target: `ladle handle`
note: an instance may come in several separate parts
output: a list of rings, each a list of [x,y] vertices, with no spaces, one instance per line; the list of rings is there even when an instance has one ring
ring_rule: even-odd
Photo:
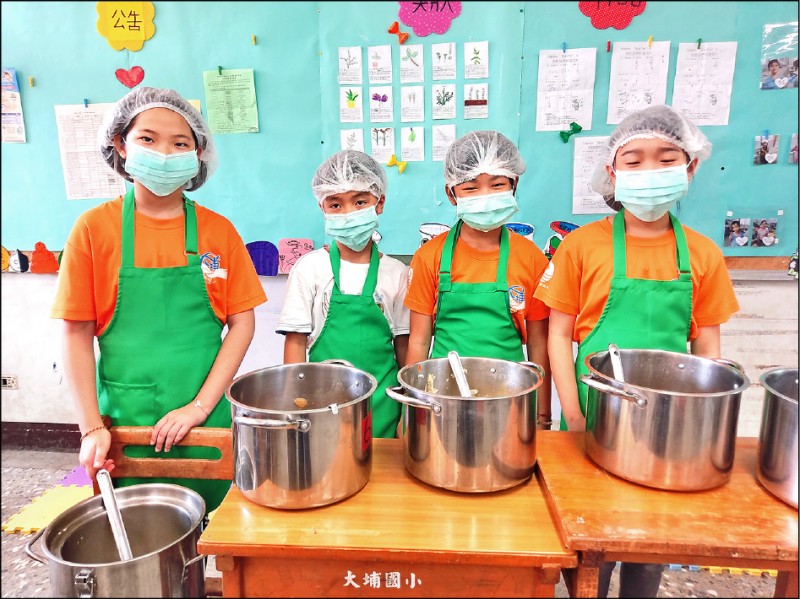
[[[471,398],[472,394],[463,369],[459,355],[456,351],[450,351],[448,354],[448,359],[461,396],[467,398]]]
[[[623,383],[625,382],[624,374],[621,359],[620,350],[615,344],[611,343],[608,346],[609,354],[612,366],[613,375],[616,380]]]
[[[98,484],[107,513],[113,534],[121,560],[126,561],[132,560],[133,558],[128,538],[120,512],[118,507],[109,472],[104,469],[99,469],[96,474]]]

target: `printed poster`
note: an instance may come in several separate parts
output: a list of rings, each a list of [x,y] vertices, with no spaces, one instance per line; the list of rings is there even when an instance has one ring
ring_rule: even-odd
[[[206,103],[207,119],[212,134],[230,134],[253,133],[259,132],[258,116],[253,69],[223,69],[203,72]]]
[[[424,86],[405,86],[401,87],[401,122],[421,122],[425,120],[424,96],[425,90]]]
[[[358,85],[362,85],[362,50],[359,45],[354,47],[338,47],[338,54],[339,61],[338,70],[338,83],[341,85],[347,84]]]
[[[464,79],[484,79],[489,77],[489,44],[487,40],[480,42],[468,42],[464,43]]]
[[[573,182],[573,203],[572,210],[573,214],[611,214],[615,212],[608,207],[601,195],[593,190],[591,184],[592,176],[596,169],[598,163],[602,161],[607,151],[608,136],[589,137],[575,136],[574,141]]]
[[[401,127],[401,161],[424,161],[424,128],[421,126],[413,127]]]
[[[456,77],[456,43],[448,42],[444,43],[432,44],[431,48],[432,64],[432,78],[434,81],[441,80],[454,80]]]
[[[592,128],[593,94],[595,80],[596,48],[578,48],[566,50],[540,50],[537,89],[536,131],[555,131],[568,130],[572,122],[578,123],[585,132]]]
[[[26,137],[20,93],[17,76],[15,68],[2,67],[2,143],[26,143]]]
[[[665,104],[666,96],[670,41],[655,41],[650,44],[646,42],[617,42],[613,45],[609,87],[607,124],[619,124],[627,115],[650,106]]]
[[[689,43],[680,43],[679,47],[674,84],[672,107],[681,112],[696,125],[728,125],[737,46],[737,42],[712,42],[703,44]]]
[[[372,46],[368,47],[368,53],[369,57],[368,66],[368,76],[370,84],[392,83],[392,47],[388,45]]]
[[[417,83],[424,83],[424,58],[423,45],[408,45],[402,47],[400,51],[400,84]]]
[[[452,124],[434,125],[432,128],[432,152],[434,161],[443,161],[446,155],[447,150],[456,138],[456,125]]]

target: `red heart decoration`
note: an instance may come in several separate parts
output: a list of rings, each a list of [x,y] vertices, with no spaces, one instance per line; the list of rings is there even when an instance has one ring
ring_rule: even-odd
[[[132,88],[139,84],[144,78],[144,70],[139,66],[132,66],[129,70],[121,69],[117,69],[115,72],[116,78],[124,85],[129,88]]]

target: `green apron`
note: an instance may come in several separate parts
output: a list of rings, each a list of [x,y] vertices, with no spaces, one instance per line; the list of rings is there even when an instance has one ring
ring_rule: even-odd
[[[220,348],[222,325],[214,313],[209,300],[198,254],[197,225],[194,203],[184,196],[186,266],[167,268],[138,268],[134,266],[134,234],[135,204],[132,188],[123,199],[122,222],[122,256],[115,312],[107,328],[98,338],[100,355],[97,366],[98,401],[101,413],[110,416],[114,425],[133,426],[152,426],[168,412],[190,404],[205,381]],[[119,478],[114,481],[120,486],[152,482],[169,482],[190,488],[202,494],[209,512],[217,507],[230,487],[231,481],[153,478]],[[150,447],[128,447],[125,455],[136,457],[180,458],[184,457],[217,459],[220,451],[212,448],[183,447],[176,445],[168,453],[155,451]],[[230,428],[231,424],[231,409],[223,397],[202,426]]]
[[[378,385],[372,396],[372,424],[368,423],[364,430],[370,430],[373,437],[394,439],[401,412],[401,404],[389,398],[385,392],[386,387],[397,385],[398,368],[393,343],[393,335],[387,319],[373,297],[377,283],[379,264],[379,251],[373,243],[367,276],[360,295],[343,294],[340,289],[340,253],[337,244],[332,243],[329,252],[334,281],[327,317],[321,332],[309,351],[309,362],[319,362],[329,359],[339,359],[348,361],[355,367],[370,373],[376,378]]]
[[[518,362],[524,360],[521,338],[511,317],[507,276],[509,249],[509,232],[505,226],[501,227],[500,244],[496,282],[468,283],[454,283],[450,278],[455,245],[463,222],[459,220],[448,234],[443,248],[439,274],[438,301],[433,334],[434,340],[431,358],[446,357],[450,351],[456,350],[461,356],[484,357]]]
[[[674,280],[666,281],[627,278],[624,209],[620,209],[613,221],[613,244],[614,270],[609,293],[604,309],[598,322],[580,345],[575,367],[581,413],[585,415],[588,387],[580,381],[580,376],[589,373],[584,359],[593,352],[607,351],[609,343],[614,343],[621,349],[655,349],[685,353],[691,324],[692,306],[692,284],[689,251],[684,232],[678,219],[670,214],[671,223],[676,240],[678,277]],[[566,421],[562,412],[560,430],[567,430]]]

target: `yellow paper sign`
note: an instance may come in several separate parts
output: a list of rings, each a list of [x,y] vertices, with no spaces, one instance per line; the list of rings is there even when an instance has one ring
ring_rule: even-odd
[[[153,2],[98,2],[96,6],[98,17],[96,26],[99,33],[105,37],[113,49],[118,50],[127,49],[133,51],[139,51],[143,46],[145,41],[151,38],[155,32],[154,18],[155,10]]]

